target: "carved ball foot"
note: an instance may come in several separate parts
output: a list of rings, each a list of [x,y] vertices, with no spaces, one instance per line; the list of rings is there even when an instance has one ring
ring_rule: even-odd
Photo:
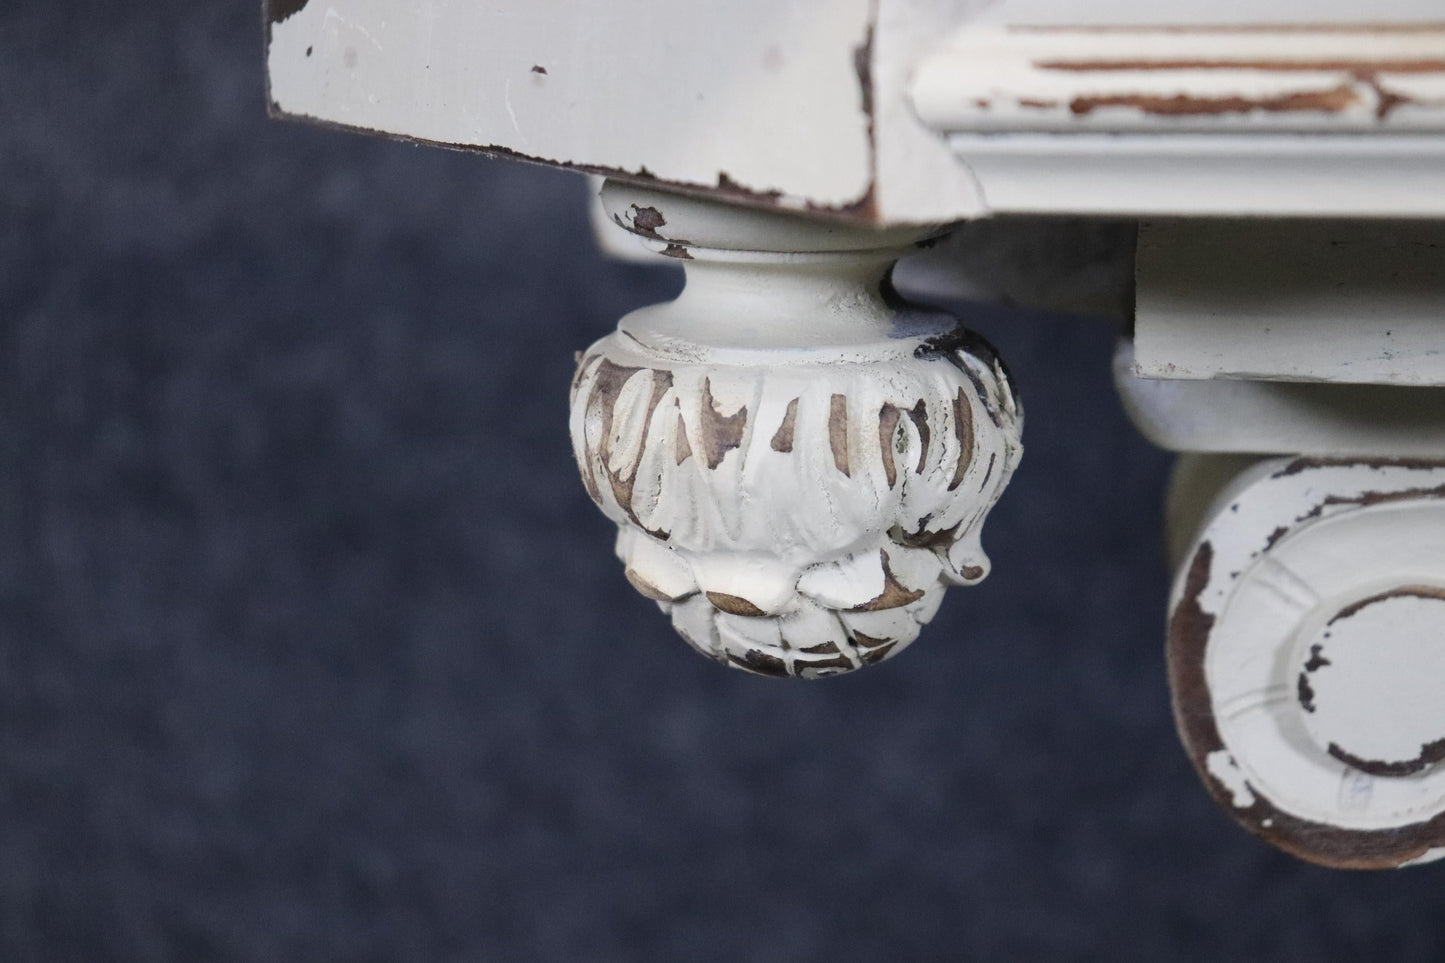
[[[597,506],[620,527],[617,548],[630,582],[670,615],[675,629],[697,650],[730,666],[763,675],[813,677],[841,673],[891,657],[911,643],[937,610],[947,586],[976,583],[989,571],[979,539],[985,517],[1006,484],[1020,456],[1021,410],[1006,375],[988,347],[944,315],[898,304],[887,286],[887,271],[916,233],[869,231],[750,211],[608,183],[603,200],[616,222],[647,239],[658,253],[685,260],[688,285],[676,302],[635,311],[581,357],[573,390],[570,430],[584,484]]]
[[[1179,730],[1199,772],[1221,806],[1249,830],[1303,859],[1334,867],[1379,868],[1418,864],[1445,857],[1445,466],[1440,463],[1299,459],[1262,461],[1226,487],[1185,559],[1174,592],[1169,638],[1171,681]]]

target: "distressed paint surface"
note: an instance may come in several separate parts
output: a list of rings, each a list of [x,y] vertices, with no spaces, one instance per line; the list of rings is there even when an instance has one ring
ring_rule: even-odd
[[[392,0],[315,0],[272,4],[268,61],[271,100],[280,113],[432,142],[721,191],[744,200],[837,208],[864,203],[871,189],[873,157],[856,52],[868,45],[873,15],[869,0],[842,0],[818,18],[806,2],[749,0],[723,5],[676,5],[635,0],[587,7],[551,0],[499,6],[429,0],[403,4]]]
[[[990,0],[879,0],[873,40],[873,57],[869,74],[873,87],[873,133],[876,169],[874,203],[880,220],[931,223],[986,214],[976,177],[966,164],[960,163],[945,139],[918,117],[909,94],[918,62],[936,46],[938,38],[951,32],[957,25],[987,9]]]
[[[845,0],[822,9],[804,0],[696,6],[639,0],[588,6],[549,0],[504,6],[391,0],[271,0],[268,63],[273,112],[367,131],[569,167],[725,198],[734,203],[808,210],[832,217],[873,223],[928,223],[984,214],[974,177],[937,135],[920,121],[906,97],[910,76],[922,52],[988,0]]]
[[[1255,797],[1249,786],[1247,778],[1237,765],[1228,751],[1221,749],[1211,753],[1206,758],[1205,767],[1210,776],[1224,789],[1229,793],[1233,804],[1237,808],[1247,809],[1255,804]]]
[[[455,146],[483,148],[547,162],[647,176],[776,201],[782,195],[805,195],[819,205],[840,207],[859,202],[870,187],[870,146],[853,50],[865,43],[870,24],[868,0],[850,0],[804,31],[799,3],[751,3],[706,9],[637,2],[589,10],[550,0],[498,9],[485,5],[429,1],[408,7],[387,0],[314,2],[277,11],[268,56],[272,100],[285,113]],[[682,37],[711,37],[710,57],[682,54]],[[808,157],[823,148],[831,158],[824,171]],[[750,126],[750,140],[729,136],[744,118]]]
[[[1297,676],[1297,693],[1307,730],[1332,756],[1371,776],[1402,777],[1425,772],[1445,759],[1445,587],[1406,584],[1347,604],[1317,631]]]
[[[1364,24],[1357,3],[1313,4],[1308,11],[1279,2],[1159,4],[1114,0],[1085,8],[1059,0],[1004,0],[968,22],[919,61],[909,95],[922,120],[943,135],[976,181],[984,208],[993,213],[1440,218],[1445,216],[1445,21],[1433,0],[1396,0],[1371,6]]]
[[[1250,831],[1304,859],[1341,868],[1375,868],[1416,865],[1445,853],[1445,752],[1439,751],[1445,735],[1445,657],[1445,498],[1445,463],[1281,458],[1259,463],[1226,488],[1183,563],[1171,602],[1169,659],[1176,718],[1185,745],[1216,801]]]
[[[929,57],[919,68],[912,99],[924,121],[949,131],[1074,133],[1084,131],[1175,133],[1367,133],[1383,130],[1445,132],[1445,23],[1401,28],[1333,25],[1152,27],[968,26],[952,36],[944,51]]]
[[[908,646],[937,609],[947,586],[977,583],[989,570],[980,542],[981,526],[1020,458],[1021,410],[1007,377],[989,349],[944,315],[894,306],[882,285],[899,248],[879,248],[875,233],[809,226],[815,237],[791,236],[791,244],[833,248],[806,254],[741,249],[749,217],[659,194],[616,188],[609,204],[618,220],[660,252],[685,245],[688,285],[677,301],[635,312],[582,356],[573,389],[571,427],[574,450],[588,494],[620,528],[617,549],[632,584],[668,612],[677,631],[700,652],[736,668],[763,675],[821,677],[879,662]],[[794,226],[755,215],[751,245],[766,249]]]
[[[1076,5],[975,0],[848,0],[821,17],[803,0],[689,7],[636,0],[587,8],[551,0],[502,7],[444,2],[272,0],[268,62],[272,107],[278,114],[432,143],[626,177],[757,206],[781,206],[849,220],[886,224],[941,222],[1011,212],[1116,214],[1254,214],[1445,217],[1445,137],[1439,136],[1442,107],[1434,53],[1401,53],[1399,47],[1434,44],[1441,27],[1406,32],[1361,28],[1362,43],[1340,38],[1350,31],[1232,31],[1254,37],[1220,55],[1205,31],[1163,31],[1179,55],[1112,83],[1132,53],[1103,50],[1119,32],[1059,29],[1082,16],[1115,24],[1158,17],[1117,1],[1080,11]],[[1000,30],[1011,44],[1022,36],[1052,36],[1038,58],[1049,90],[987,93],[1029,59],[995,68],[990,47]],[[1180,19],[1219,20],[1230,7],[1172,4]],[[1240,15],[1286,20],[1296,13],[1253,4]],[[1422,5],[1396,0],[1373,14],[1397,19]],[[1341,51],[1309,64],[1290,53],[1306,47]],[[1296,136],[1313,124],[1328,137],[1322,144]],[[1021,33],[1008,17],[1053,28]],[[1135,44],[1148,57],[1157,45],[1150,39]],[[1282,55],[1290,69],[1263,70]]]

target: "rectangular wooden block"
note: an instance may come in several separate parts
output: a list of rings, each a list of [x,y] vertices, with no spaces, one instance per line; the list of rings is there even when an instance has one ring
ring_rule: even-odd
[[[1218,221],[1154,221],[1141,224],[1136,266],[1135,372],[1142,377],[1189,379],[1218,378],[1429,386],[1445,385],[1445,223],[1411,221]]]

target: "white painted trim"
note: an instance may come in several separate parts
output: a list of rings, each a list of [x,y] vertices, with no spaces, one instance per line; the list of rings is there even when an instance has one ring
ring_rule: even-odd
[[[1169,665],[1177,720],[1185,746],[1217,803],[1251,831],[1304,859],[1347,869],[1414,865],[1445,854],[1445,720],[1438,696],[1445,656],[1445,464],[1423,462],[1284,459],[1258,462],[1220,492],[1177,575],[1171,598]],[[1333,663],[1334,632],[1367,608],[1372,614],[1338,654],[1344,674]],[[1372,647],[1357,635],[1371,631],[1395,635]],[[1384,661],[1364,669],[1371,652]],[[1401,619],[1419,621],[1403,632]]]
[[[658,602],[680,634],[699,651],[732,667],[767,675],[812,678],[880,662],[908,646],[932,617],[948,587],[975,584],[989,571],[980,540],[982,525],[1021,456],[1022,408],[993,352],[939,312],[899,305],[886,281],[889,266],[919,236],[790,218],[608,182],[600,195],[609,217],[685,268],[688,282],[676,301],[635,310],[581,356],[572,394],[571,435],[583,482],[596,505],[619,526],[617,549],[633,587]]]
[[[1445,137],[1421,135],[1405,136],[1210,135],[1004,134],[954,133],[948,139],[957,155],[975,174],[989,212],[1123,216],[1187,216],[1445,218]]]
[[[1371,25],[1316,27],[1306,25],[1030,27],[967,24],[916,69],[911,98],[921,118],[937,130],[951,132],[1148,133],[1174,135],[1193,132],[1262,134],[1305,132],[1338,134],[1413,131],[1445,132],[1445,24],[1388,27]]]
[[[1231,380],[1190,380],[1143,378],[1135,374],[1132,344],[1123,340],[1115,354],[1114,377],[1125,411],[1139,432],[1159,447],[1181,452],[1272,454],[1305,453],[1317,455],[1445,458],[1445,392],[1388,386]]]
[[[1141,377],[1305,381],[1432,387],[1445,385],[1445,222],[1287,221],[1160,219],[1141,223],[1136,258],[1135,363]]]

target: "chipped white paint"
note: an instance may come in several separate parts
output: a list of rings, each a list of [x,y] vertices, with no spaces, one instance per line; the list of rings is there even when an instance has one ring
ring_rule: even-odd
[[[588,175],[589,217],[592,236],[599,248],[607,257],[623,261],[654,266],[659,263],[655,252],[649,250],[637,235],[617,230],[616,225],[601,203],[600,192],[605,179],[598,175]]]
[[[1374,133],[1380,130],[1445,133],[1445,25],[1400,27],[1202,26],[1036,27],[980,24],[964,27],[918,66],[912,99],[921,117],[934,128],[981,133],[1302,133],[1323,134]]]
[[[275,111],[365,130],[628,176],[746,203],[822,211],[848,219],[880,223],[921,223],[1011,212],[1282,214],[1424,217],[1445,215],[1445,72],[1433,68],[1445,31],[1430,0],[1391,0],[1371,8],[1372,27],[1268,30],[1260,25],[1299,22],[1301,11],[1285,2],[1144,4],[1117,0],[1097,4],[972,0],[841,0],[820,11],[805,0],[751,0],[705,5],[623,0],[590,6],[556,0],[500,5],[426,0],[273,0],[267,72]],[[1101,69],[1127,57],[1155,61],[1147,70]],[[1309,21],[1340,20],[1349,4],[1333,11],[1313,4]],[[1232,98],[1258,101],[1256,108],[1231,109]],[[1418,24],[1413,30],[1379,28],[1391,22]]]
[[[1087,213],[1121,215],[1259,215],[1445,217],[1445,27],[1437,4],[1404,0],[1371,5],[1368,24],[1347,22],[1357,9],[1269,2],[1139,4],[1114,0],[1085,8],[1064,2],[1007,0],[960,27],[918,64],[910,97],[923,120],[944,135],[977,180],[985,208],[994,213]]]
[[[919,60],[961,21],[988,6],[990,0],[877,0],[870,71],[875,168],[874,195],[875,218],[882,222],[931,222],[978,217],[986,213],[975,174],[956,158],[949,144],[919,118],[908,95]]]
[[[533,0],[505,5],[425,0],[317,0],[274,2],[267,61],[271,96],[277,112],[447,145],[513,153],[530,159],[630,176],[752,203],[824,210],[867,221],[927,222],[982,214],[975,183],[942,140],[920,122],[906,99],[907,80],[922,51],[981,3],[976,0],[835,0],[824,15],[808,0],[738,0],[725,4],[664,4],[640,0],[581,5],[565,0]]]
[[[1299,695],[1309,703],[1303,721],[1315,743],[1336,757],[1381,775],[1422,773],[1445,759],[1445,586],[1406,585],[1350,602],[1302,642],[1297,665]]]
[[[921,225],[1000,213],[1445,218],[1445,37],[1436,0],[1382,0],[1368,15],[1417,26],[1302,29],[1299,6],[1282,0],[1103,0],[1084,9],[1069,0],[843,0],[820,12],[804,0],[748,0],[716,5],[539,1],[498,5],[429,0],[273,0],[267,52],[272,108],[285,115],[643,180],[756,207],[778,206],[856,222]],[[878,288],[885,268],[916,231],[872,233],[609,187],[613,215],[690,273],[679,301],[633,313],[580,360],[570,428],[585,484],[618,530],[627,575],[703,653],[752,672],[810,677],[850,670],[901,651],[935,612],[947,585],[974,583],[988,571],[978,532],[1019,457],[1020,410],[1002,371],[985,348],[945,337],[952,321],[895,305]],[[1445,768],[1438,759],[1441,603],[1428,593],[1445,584],[1442,468],[1282,464],[1252,471],[1211,519],[1175,591],[1174,637],[1200,640],[1199,683],[1180,719],[1202,773],[1239,819],[1305,857],[1342,865],[1413,865],[1444,856]],[[1405,251],[1397,225],[1380,234],[1379,250],[1292,249],[1285,259],[1254,224],[1206,256],[1203,275],[1141,258],[1139,371],[1174,378],[1235,377],[1439,385],[1440,260],[1434,242]],[[1353,424],[1286,386],[1259,386],[1243,403],[1165,398],[1177,408],[1214,406],[1219,450],[1302,446],[1325,452],[1440,452],[1407,414]],[[1334,21],[1358,11],[1358,0],[1319,0],[1309,17]],[[1272,435],[1249,421],[1269,409],[1295,418]],[[1199,448],[1209,425],[1178,442]]]
[[[1021,411],[1007,378],[987,348],[942,314],[892,306],[881,288],[888,268],[917,232],[883,233],[744,211],[608,182],[602,197],[615,219],[685,265],[688,283],[677,301],[633,312],[582,357],[574,386],[571,426],[575,454],[590,496],[620,528],[617,548],[633,584],[669,613],[678,632],[701,652],[739,668],[771,675],[823,676],[882,660],[907,646],[936,611],[946,586],[977,583],[989,570],[979,539],[985,517],[1009,479],[1020,454]]]
[[[857,203],[871,183],[871,143],[853,51],[866,43],[872,20],[869,0],[838,0],[824,17],[808,16],[805,3],[745,0],[724,5],[658,4],[634,0],[584,7],[562,0],[536,0],[505,5],[437,0],[312,0],[271,27],[268,60],[271,96],[279,111],[449,145],[500,149],[555,163],[612,169],[710,188],[726,183],[755,193],[778,191],[832,207]],[[706,38],[708,53],[701,57],[687,39]]]
[[[1138,375],[1159,378],[1216,378],[1365,383],[1416,386],[1445,386],[1445,222],[1403,224],[1323,221],[1178,221],[1147,222],[1141,225],[1136,262],[1135,364]]]
[[[1171,602],[1171,677],[1184,740],[1204,772],[1219,781],[1238,818],[1294,853],[1332,865],[1396,865],[1445,840],[1445,637],[1445,467],[1419,462],[1342,462],[1273,459],[1257,463],[1221,492],[1182,567]],[[1241,777],[1262,805],[1241,803],[1237,790]],[[1281,814],[1300,822],[1266,827],[1260,820]],[[1218,760],[1224,751],[1242,776],[1230,775]]]
[[[1228,751],[1222,749],[1211,753],[1206,758],[1206,767],[1209,774],[1213,777],[1230,793],[1235,808],[1248,808],[1254,805],[1255,797],[1249,786],[1248,779],[1235,762]]]

